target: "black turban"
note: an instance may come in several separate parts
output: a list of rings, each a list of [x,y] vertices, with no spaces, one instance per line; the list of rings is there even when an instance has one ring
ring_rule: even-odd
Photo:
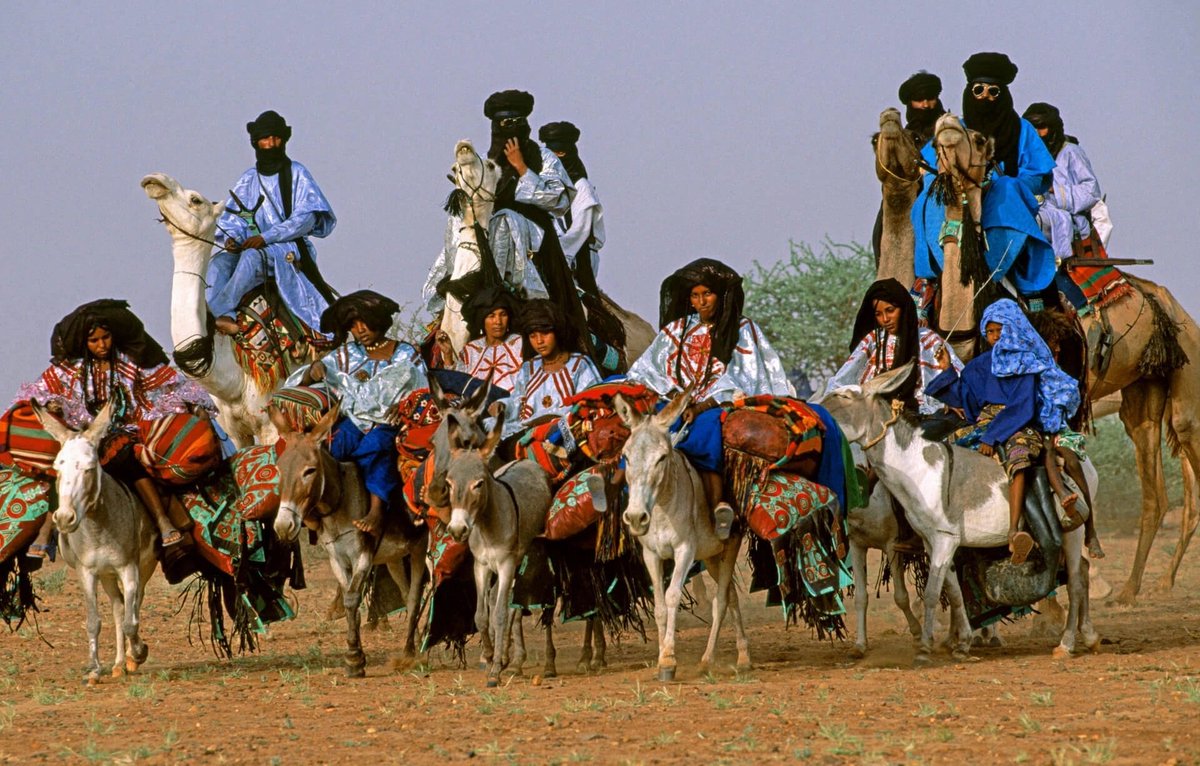
[[[581,351],[577,330],[566,319],[563,312],[556,302],[546,299],[533,299],[526,302],[520,317],[520,322],[523,340],[523,355],[525,359],[533,359],[537,354],[528,339],[532,332],[554,332],[558,350],[576,353]]]
[[[338,298],[321,315],[320,328],[323,333],[332,334],[339,344],[345,342],[351,324],[356,320],[361,320],[374,332],[386,332],[391,326],[395,314],[399,311],[400,307],[395,301],[372,290],[360,290]]]
[[[994,52],[980,52],[972,55],[964,62],[963,67],[968,83],[981,82],[1008,85],[1014,81],[1019,68],[1010,60],[1006,54]]]
[[[273,110],[269,110],[262,113],[252,122],[245,124],[252,144],[265,137],[276,136],[286,143],[290,139],[292,132],[283,117]]]
[[[534,105],[534,97],[528,92],[517,90],[507,90],[494,93],[485,100],[484,113],[489,120],[493,120],[501,116],[513,116],[527,118],[532,112]]]
[[[1049,103],[1037,102],[1029,106],[1022,116],[1036,128],[1046,128],[1049,132],[1042,139],[1052,156],[1056,157],[1066,142],[1063,120],[1058,109]]]
[[[497,285],[477,291],[463,305],[462,313],[465,320],[470,338],[475,339],[484,336],[484,321],[489,314],[497,309],[504,308],[509,314],[509,331],[513,332],[518,321],[519,300],[503,286]]]
[[[539,130],[538,137],[550,150],[558,152],[567,152],[574,148],[580,137],[581,133],[575,125],[569,122],[562,121],[544,124]]]
[[[573,124],[566,121],[549,123],[539,128],[538,137],[551,151],[564,153],[561,160],[568,175],[573,182],[587,177],[587,169],[579,156],[576,144],[580,136],[580,130]]]
[[[915,387],[919,376],[915,374],[915,368],[919,366],[919,352],[920,344],[916,305],[910,292],[896,279],[891,278],[873,283],[865,295],[856,318],[849,348],[852,353],[862,339],[872,333],[876,333],[876,358],[868,361],[878,373],[898,368],[915,359],[914,373],[905,383],[897,397],[904,399],[911,408],[916,408]],[[887,332],[877,325],[875,317],[875,303],[879,299],[900,309],[900,315],[896,333],[896,345],[892,363],[886,365]]]
[[[148,369],[167,363],[168,359],[161,346],[147,334],[141,321],[128,307],[128,301],[113,299],[100,299],[78,307],[54,326],[51,341],[51,357],[57,360],[68,361],[83,359],[87,356],[87,337],[96,327],[104,327],[113,335],[113,350],[130,358],[139,368]]]
[[[942,83],[938,76],[922,70],[909,77],[899,88],[899,100],[906,105],[913,101],[921,101],[939,98],[942,88]]]
[[[717,293],[719,303],[713,327],[711,353],[724,364],[728,364],[738,341],[744,303],[744,295],[741,275],[723,263],[714,259],[702,258],[682,267],[663,281],[660,291],[660,329],[675,320],[695,313],[690,302],[691,289],[698,285],[704,285]]]

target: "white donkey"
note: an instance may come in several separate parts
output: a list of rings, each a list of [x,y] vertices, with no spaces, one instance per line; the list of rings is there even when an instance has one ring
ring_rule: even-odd
[[[158,532],[137,495],[119,481],[107,475],[100,466],[99,447],[111,423],[111,404],[106,404],[89,427],[82,432],[73,431],[35,404],[34,409],[45,428],[62,446],[54,462],[59,505],[52,515],[60,534],[60,546],[66,563],[77,571],[85,597],[89,652],[86,678],[89,684],[98,684],[102,671],[97,652],[101,622],[97,599],[97,582],[103,587],[111,602],[115,627],[116,657],[110,673],[115,677],[134,671],[147,659],[149,649],[140,636],[140,609],[146,584],[156,568],[155,540]]]
[[[533,461],[520,460],[503,467],[493,475],[488,465],[499,443],[504,419],[501,414],[478,449],[466,444],[455,420],[449,419],[447,429],[451,449],[446,475],[451,513],[447,531],[456,542],[467,542],[473,556],[477,603],[475,619],[483,644],[483,661],[488,664],[487,687],[497,687],[501,670],[509,665],[510,604],[518,568],[535,537],[544,533],[546,518],[552,498],[547,473]],[[552,629],[547,625],[544,677],[553,677],[556,673]],[[524,644],[519,614],[515,617],[518,642],[511,664],[519,675],[524,659]],[[493,574],[496,578],[494,603],[488,604]]]
[[[690,388],[679,395],[656,415],[642,416],[619,394],[614,399],[614,409],[632,431],[623,449],[630,500],[622,519],[642,544],[643,559],[652,581],[659,646],[659,680],[673,681],[676,673],[675,641],[676,619],[686,577],[695,560],[702,560],[716,583],[709,639],[700,663],[701,673],[711,665],[720,628],[727,609],[732,610],[735,626],[739,670],[750,668],[748,642],[732,577],[743,535],[736,533],[723,541],[716,536],[700,477],[681,452],[676,451],[668,428],[684,412],[692,397]],[[664,588],[664,566],[665,560],[673,560],[674,566],[669,586]]]
[[[894,415],[886,397],[896,392],[912,369],[910,364],[876,377],[861,387],[851,386],[834,391],[821,402],[840,424],[847,438],[862,445],[882,484],[895,496],[905,510],[907,520],[925,542],[930,561],[929,579],[923,598],[925,609],[921,645],[915,662],[928,664],[933,648],[934,616],[942,590],[945,586],[953,610],[952,623],[958,630],[955,657],[967,656],[972,636],[956,576],[947,577],[958,547],[1001,547],[1007,542],[1008,514],[1008,482],[1003,468],[993,460],[971,450],[927,440],[914,425]],[[1062,535],[1068,575],[1069,615],[1054,656],[1068,656],[1076,651],[1076,633],[1081,633],[1085,649],[1096,650],[1100,640],[1090,621],[1086,564],[1082,555],[1084,530],[1082,525]]]

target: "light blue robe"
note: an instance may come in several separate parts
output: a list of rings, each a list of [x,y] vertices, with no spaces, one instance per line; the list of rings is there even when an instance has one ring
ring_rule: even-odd
[[[282,298],[292,312],[311,329],[319,329],[321,313],[329,306],[324,298],[299,269],[300,250],[296,240],[304,239],[309,254],[315,259],[316,249],[307,237],[326,237],[336,226],[336,218],[328,202],[309,172],[302,164],[292,161],[292,215],[286,218],[279,188],[279,175],[261,176],[253,166],[243,174],[232,191],[248,208],[253,208],[262,195],[263,200],[251,223],[238,215],[239,207],[232,198],[226,201],[225,211],[218,222],[217,244],[223,246],[230,237],[240,242],[260,233],[268,246],[263,250],[249,250],[238,254],[221,252],[214,256],[209,269],[207,299],[213,315],[233,317],[241,297],[273,276]]]
[[[1053,175],[1053,185],[1045,195],[1038,212],[1038,219],[1044,235],[1051,240],[1056,257],[1063,259],[1072,256],[1072,243],[1075,238],[1085,238],[1091,234],[1091,225],[1088,213],[1094,205],[1102,199],[1102,192],[1086,153],[1077,145],[1068,142],[1059,150]]]
[[[372,360],[363,346],[354,340],[349,340],[320,360],[326,369],[324,386],[341,401],[341,415],[348,417],[361,432],[368,432],[378,425],[387,425],[393,407],[414,391],[429,387],[426,368],[416,349],[407,343],[397,342],[390,360]],[[300,368],[286,382],[287,387],[301,385],[306,368]]]
[[[1050,185],[1055,163],[1035,129],[1028,121],[1022,120],[1018,149],[1019,175],[1012,177],[992,171],[983,195],[982,223],[987,247],[985,258],[995,281],[1008,277],[1021,295],[1035,294],[1051,284],[1056,270],[1053,248],[1043,235],[1036,218],[1038,207],[1036,195],[1044,194]],[[924,176],[924,187],[914,204],[911,215],[914,228],[914,264],[916,276],[927,279],[936,278],[941,274],[943,252],[938,242],[946,210],[930,196],[933,175]],[[931,141],[921,150],[924,160],[936,168],[937,158]]]

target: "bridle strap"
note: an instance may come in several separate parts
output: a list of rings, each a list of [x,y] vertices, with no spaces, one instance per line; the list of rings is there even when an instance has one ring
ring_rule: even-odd
[[[883,425],[879,434],[863,445],[864,450],[872,448],[881,441],[886,435],[889,428],[897,422],[904,407],[904,401],[898,398],[891,401],[892,415]]]

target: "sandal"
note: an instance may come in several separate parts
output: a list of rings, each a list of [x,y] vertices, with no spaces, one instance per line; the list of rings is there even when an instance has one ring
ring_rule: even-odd
[[[56,546],[52,543],[45,544],[31,543],[25,553],[26,557],[42,560],[54,561],[56,556]]]
[[[1024,563],[1027,559],[1035,544],[1034,540],[1029,533],[1021,531],[1014,534],[1010,541],[1009,547],[1012,553],[1010,561],[1012,564],[1017,565]]]
[[[184,542],[184,535],[179,529],[173,529],[168,532],[165,532],[160,535],[161,542],[164,549],[173,546],[178,545]]]

